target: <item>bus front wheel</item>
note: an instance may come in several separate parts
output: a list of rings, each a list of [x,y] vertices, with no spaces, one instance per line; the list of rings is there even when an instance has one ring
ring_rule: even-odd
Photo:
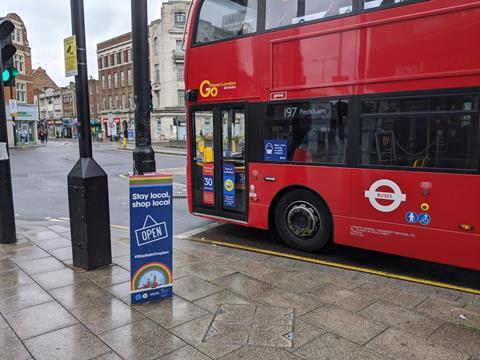
[[[283,240],[288,246],[298,250],[310,252],[315,252],[320,250],[329,243],[332,232],[332,223],[330,213],[324,202],[316,195],[307,190],[300,189],[289,192],[280,198],[275,209],[275,221],[276,229]]]

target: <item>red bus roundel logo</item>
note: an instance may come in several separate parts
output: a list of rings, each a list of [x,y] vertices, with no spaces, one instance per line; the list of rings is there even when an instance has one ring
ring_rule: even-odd
[[[372,184],[369,190],[365,191],[365,197],[369,199],[371,205],[378,211],[387,213],[396,210],[400,206],[402,202],[406,201],[406,194],[403,194],[399,186],[394,182],[390,180],[385,179],[381,179]],[[379,191],[380,188],[388,189],[391,191]]]

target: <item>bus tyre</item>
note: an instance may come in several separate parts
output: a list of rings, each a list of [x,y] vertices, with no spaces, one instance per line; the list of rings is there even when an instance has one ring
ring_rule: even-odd
[[[315,194],[307,190],[302,190],[298,189],[290,192],[281,197],[275,209],[275,221],[276,229],[283,240],[288,246],[298,250],[310,252],[315,252],[320,250],[329,243],[332,232],[332,223],[330,213],[324,202]]]

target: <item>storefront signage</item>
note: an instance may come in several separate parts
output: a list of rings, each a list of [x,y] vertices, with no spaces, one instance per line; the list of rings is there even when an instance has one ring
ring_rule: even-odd
[[[9,99],[8,105],[9,107],[9,112],[7,112],[11,115],[9,116],[16,117],[18,112],[17,100],[15,99]]]
[[[17,110],[15,118],[15,120],[30,121],[39,121],[38,111],[38,107],[35,105],[21,104],[17,104]],[[6,114],[7,116],[7,120],[11,121],[12,117],[10,113],[10,109],[8,103],[5,107]]]
[[[223,164],[223,202],[225,208],[235,208],[236,206],[235,180],[235,168],[234,164],[228,163]]]
[[[203,163],[203,203],[209,205],[215,205],[214,194],[214,163]]]
[[[172,288],[173,284],[172,271],[172,201],[173,197],[172,188],[172,175],[164,175],[154,174],[141,176],[130,176],[129,180],[130,186],[130,230],[131,266],[131,304],[139,303],[172,296]]]
[[[264,161],[287,161],[287,140],[264,140]]]

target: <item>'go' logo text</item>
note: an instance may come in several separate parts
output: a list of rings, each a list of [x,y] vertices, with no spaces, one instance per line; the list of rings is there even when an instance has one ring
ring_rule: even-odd
[[[203,98],[212,97],[217,97],[219,92],[218,87],[214,86],[209,80],[204,80],[200,85],[200,94]]]

